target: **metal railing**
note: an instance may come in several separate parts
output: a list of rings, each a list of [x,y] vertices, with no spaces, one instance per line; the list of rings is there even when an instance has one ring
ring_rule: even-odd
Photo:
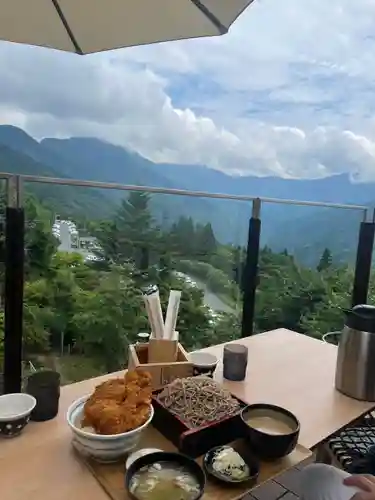
[[[138,191],[171,195],[227,200],[233,200],[252,203],[252,214],[249,221],[246,258],[243,283],[242,326],[242,336],[253,334],[255,300],[257,286],[261,228],[261,206],[265,203],[270,203],[349,210],[362,212],[363,218],[360,227],[352,300],[353,304],[366,302],[368,290],[375,230],[375,210],[369,206],[280,199],[262,197],[193,191],[145,186],[125,185],[113,183],[24,175],[16,175],[8,173],[0,173],[0,179],[5,180],[7,187],[7,204],[5,216],[5,298],[4,363],[4,378],[5,392],[17,392],[21,388],[22,366],[22,335],[24,252],[25,221],[22,197],[25,182],[126,191]]]
[[[95,181],[59,178],[28,175],[16,175],[9,173],[0,172],[0,179],[8,181],[12,184],[11,188],[21,200],[24,182],[47,184],[64,185],[78,187],[87,187],[100,189],[147,192],[151,194],[166,194],[182,196],[210,198],[243,201],[250,201],[259,200],[263,203],[269,203],[293,205],[327,208],[355,210],[362,211],[365,221],[370,207],[364,205],[346,204],[323,202],[317,202],[300,200],[271,198],[265,197],[241,195],[233,195],[222,193],[215,193],[200,191],[196,191],[168,188],[164,188],[148,186],[128,185]]]

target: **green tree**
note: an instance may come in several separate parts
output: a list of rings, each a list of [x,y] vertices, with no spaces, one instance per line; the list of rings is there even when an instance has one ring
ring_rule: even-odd
[[[131,192],[128,199],[123,201],[120,208],[117,213],[115,218],[116,226],[119,232],[120,245],[123,255],[122,262],[126,262],[126,259],[130,259],[139,264],[142,258],[142,251],[153,246],[153,241],[156,235],[156,231],[154,226],[154,222],[149,209],[150,196],[146,193],[142,192]]]
[[[180,217],[178,221],[172,225],[169,235],[171,249],[174,254],[183,257],[190,257],[195,256],[196,252],[196,236],[195,227],[192,217]]]
[[[179,333],[181,343],[188,349],[197,349],[203,347],[209,346],[212,341],[213,330],[211,321],[212,319],[209,308],[204,305],[204,293],[198,288],[171,274],[168,279],[157,283],[159,288],[163,310],[166,311],[170,289],[182,290],[179,314],[176,328]]]
[[[50,285],[53,295],[54,321],[51,330],[51,343],[54,348],[58,348],[62,351],[65,344],[73,339],[75,327],[73,319],[76,309],[77,299],[80,289],[76,281],[74,271],[69,268],[55,270],[56,271]]]
[[[342,268],[331,269],[330,274],[326,281],[327,285],[327,292],[324,301],[321,302],[316,309],[305,314],[301,321],[302,327],[307,334],[311,336],[321,338],[323,334],[332,331],[341,331],[344,325],[345,320],[344,309],[350,308],[352,287],[353,286],[354,274],[353,270],[348,267],[340,267]],[[372,280],[369,296],[369,303],[375,303],[375,299],[374,280]]]
[[[328,270],[332,265],[332,256],[331,251],[327,248],[325,248],[323,252],[317,267],[317,272],[322,272]]]
[[[26,282],[24,287],[23,336],[23,341],[25,354],[40,352],[44,352],[48,350],[50,346],[50,327],[54,322],[53,295],[51,290],[49,281],[44,278]]]
[[[77,298],[80,288],[76,273],[80,276],[90,271],[84,263],[81,255],[62,252],[57,252],[52,258],[47,277],[27,281],[25,285],[24,332],[26,346],[29,351],[52,349],[62,352],[66,343],[71,343],[74,336],[75,326],[72,320],[75,313]]]
[[[216,252],[217,248],[217,242],[211,225],[212,224],[208,223],[204,225],[198,225],[195,230],[196,250],[199,259],[208,260],[208,262]]]
[[[97,238],[100,247],[95,252],[100,260],[102,260],[106,266],[111,265],[120,260],[121,251],[119,234],[119,230],[115,222],[111,220],[106,220],[104,221],[94,222],[89,225],[93,235]]]
[[[219,344],[238,339],[241,335],[241,323],[242,311],[236,311],[231,313],[229,312],[223,312],[219,313],[218,317],[214,319],[213,330],[214,330],[213,337],[211,340],[211,343]]]
[[[307,314],[311,313],[325,300],[327,289],[327,284],[322,276],[314,270],[303,268],[295,263],[289,256],[272,253],[268,248],[266,251],[262,250],[260,258],[260,285],[257,292],[256,303],[256,327],[258,331],[263,331],[282,327],[303,332],[302,318]]]
[[[128,344],[134,342],[139,331],[145,330],[146,320],[141,293],[135,286],[131,276],[131,269],[115,267],[100,281],[99,287],[92,291],[82,291],[77,298],[77,311],[73,319],[77,332],[77,346],[83,353],[88,354],[102,361],[108,371],[113,371],[125,366]]]
[[[26,252],[26,276],[31,275],[31,277],[45,276],[48,272],[50,267],[52,258],[57,249],[58,241],[52,234],[52,214],[46,209],[40,205],[34,197],[28,196],[25,202],[26,230],[25,240]]]
[[[103,258],[110,264],[125,264],[133,261],[140,268],[145,267],[144,263],[148,253],[159,250],[160,238],[160,231],[156,226],[150,212],[149,207],[150,197],[147,193],[141,192],[131,192],[128,198],[123,200],[114,217],[114,220],[105,222],[98,225],[95,234],[103,251]]]

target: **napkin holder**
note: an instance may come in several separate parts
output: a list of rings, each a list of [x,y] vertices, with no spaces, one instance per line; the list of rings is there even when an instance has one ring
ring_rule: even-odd
[[[153,390],[158,389],[178,378],[185,378],[193,375],[193,365],[189,360],[188,355],[184,348],[178,341],[177,331],[173,340],[161,339],[157,339],[151,336],[148,343],[132,345],[129,346],[128,365],[128,370],[139,369],[147,371],[151,374]]]

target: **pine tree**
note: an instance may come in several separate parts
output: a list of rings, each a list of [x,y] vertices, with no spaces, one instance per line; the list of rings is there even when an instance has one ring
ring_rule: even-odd
[[[332,256],[331,251],[327,248],[325,248],[323,252],[317,267],[317,271],[320,272],[324,271],[328,269],[332,266]]]
[[[123,264],[130,261],[136,264],[136,266],[142,269],[148,266],[149,258],[152,251],[157,251],[160,240],[159,235],[160,231],[155,225],[149,209],[150,196],[146,193],[140,192],[131,192],[128,198],[123,200],[116,213],[113,221],[103,222],[94,232],[98,239],[104,255],[105,260],[110,263]]]
[[[129,259],[144,267],[146,249],[150,253],[152,245],[156,243],[156,233],[152,217],[149,208],[150,197],[147,193],[141,192],[131,192],[128,198],[124,200],[117,212],[115,222],[118,234],[120,250],[122,261]]]
[[[171,248],[174,254],[178,255],[185,258],[192,258],[195,254],[196,244],[196,233],[194,223],[191,217],[187,218],[188,217],[181,216],[177,222],[173,224],[169,235],[171,243]]]
[[[217,243],[211,224],[207,223],[208,224],[202,225],[197,227],[196,234],[196,249],[200,256],[208,258],[212,256],[216,251],[217,247]]]

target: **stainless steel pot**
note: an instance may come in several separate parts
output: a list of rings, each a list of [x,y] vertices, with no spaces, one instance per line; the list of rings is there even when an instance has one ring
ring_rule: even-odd
[[[356,399],[375,402],[375,307],[367,305],[357,305],[350,310],[346,310],[346,322],[339,341],[337,362],[335,383],[337,390],[348,396]]]

